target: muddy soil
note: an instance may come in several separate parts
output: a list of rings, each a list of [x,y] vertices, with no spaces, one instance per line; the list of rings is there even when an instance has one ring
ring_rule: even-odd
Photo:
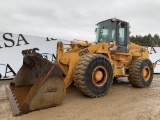
[[[9,81],[0,81],[0,120],[160,120],[160,74],[155,74],[154,77],[153,81],[150,87],[148,88],[135,88],[131,86],[126,78],[122,78],[115,81],[106,95],[102,97],[98,98],[90,98],[83,95],[73,86],[72,86],[67,89],[67,93],[62,105],[55,107],[32,112],[29,113],[21,116],[15,117],[12,114],[10,106],[5,91],[5,84],[8,84]]]

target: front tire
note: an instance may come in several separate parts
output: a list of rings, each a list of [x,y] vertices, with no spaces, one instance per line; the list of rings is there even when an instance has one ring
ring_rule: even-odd
[[[133,87],[137,87],[144,88],[150,86],[151,83],[153,78],[153,68],[152,64],[150,60],[145,58],[139,58],[134,60],[130,63],[129,68],[129,78],[128,76],[129,81]]]
[[[90,97],[99,97],[105,95],[107,91],[111,85],[113,81],[113,72],[111,64],[108,59],[104,55],[98,54],[93,54],[91,55],[86,55],[81,58],[77,64],[74,71],[74,78],[75,86],[84,94]]]

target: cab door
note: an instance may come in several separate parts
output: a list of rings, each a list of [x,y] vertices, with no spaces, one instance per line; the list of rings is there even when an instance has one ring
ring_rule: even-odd
[[[128,28],[128,24],[126,22],[118,21],[117,22],[117,30],[116,28],[117,32],[117,37],[116,35],[118,47],[117,50],[117,52],[128,52],[127,47],[129,39],[129,37],[128,33],[129,35],[128,30],[129,32]]]

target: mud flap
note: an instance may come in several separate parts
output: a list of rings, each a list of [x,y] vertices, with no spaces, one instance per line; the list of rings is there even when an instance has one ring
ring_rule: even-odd
[[[63,81],[63,77],[62,72],[56,64],[49,61],[45,58],[43,58],[41,54],[40,54],[34,51],[38,50],[36,48],[34,49],[26,50],[22,51],[23,56],[24,56],[23,60],[23,64],[16,76],[13,80],[9,85],[10,86],[6,86],[6,90],[11,107],[12,111],[15,116],[27,113],[31,111],[32,111],[45,108],[53,107],[61,104],[64,98],[66,93],[66,89]]]

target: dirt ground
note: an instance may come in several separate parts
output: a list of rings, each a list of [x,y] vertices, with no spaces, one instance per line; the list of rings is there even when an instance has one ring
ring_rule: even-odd
[[[67,93],[62,105],[55,107],[32,112],[29,113],[21,116],[15,117],[12,114],[8,100],[5,91],[5,85],[3,84],[8,84],[9,81],[0,81],[0,120],[160,120],[160,74],[155,74],[154,77],[153,81],[150,87],[148,88],[135,88],[131,86],[128,82],[126,78],[122,78],[115,81],[106,95],[102,97],[98,98],[90,98],[83,95],[79,91],[78,92],[74,86],[72,86],[67,89]]]

